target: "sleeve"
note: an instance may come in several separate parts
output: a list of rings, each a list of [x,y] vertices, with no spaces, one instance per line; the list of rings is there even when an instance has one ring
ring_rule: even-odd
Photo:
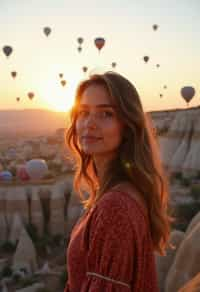
[[[115,196],[115,200],[107,200],[96,209],[91,220],[89,235],[89,247],[87,259],[86,275],[85,280],[81,288],[81,292],[131,292],[131,284],[133,276],[135,248],[135,239],[133,227],[131,225],[126,209],[117,201]]]

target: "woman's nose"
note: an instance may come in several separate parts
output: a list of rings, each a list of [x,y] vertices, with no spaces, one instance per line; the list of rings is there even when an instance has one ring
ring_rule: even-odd
[[[96,128],[97,124],[96,118],[95,114],[89,114],[86,120],[86,126],[92,128]]]

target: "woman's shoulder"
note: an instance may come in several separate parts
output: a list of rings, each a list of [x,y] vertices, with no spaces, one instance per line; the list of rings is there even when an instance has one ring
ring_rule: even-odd
[[[147,209],[143,200],[143,199],[139,193],[130,183],[124,182],[119,184],[118,184],[111,188],[109,191],[105,192],[99,200],[96,207],[98,212],[103,210],[104,215],[108,214],[108,217],[112,212],[113,209],[117,217],[121,212],[124,216],[128,216],[131,220],[131,221],[135,220],[136,221],[138,217],[138,221],[145,223],[148,219],[148,214]]]
[[[132,230],[135,234],[136,237],[141,238],[145,237],[148,233],[149,226],[149,222],[147,217],[146,212],[142,204],[136,199],[135,195],[130,194],[130,189],[129,192],[124,187],[122,191],[121,186],[117,186],[104,193],[103,195],[96,204],[91,214],[91,218],[90,218],[93,223],[95,229],[98,224],[102,225],[105,230],[109,229],[114,226],[118,226],[118,228],[120,224],[126,226],[125,230]]]
[[[146,216],[148,216],[148,212],[146,204],[144,199],[140,193],[134,186],[134,185],[129,182],[122,182],[118,184],[117,184],[110,189],[110,190],[103,194],[102,198],[100,199],[101,203],[99,204],[103,205],[105,204],[110,206],[115,205],[123,206],[126,202],[130,207],[130,202],[132,203],[131,205],[133,205],[140,209],[144,214]]]

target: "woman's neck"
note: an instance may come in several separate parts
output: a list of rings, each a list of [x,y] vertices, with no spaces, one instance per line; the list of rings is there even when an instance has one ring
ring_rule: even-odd
[[[93,157],[93,159],[96,171],[97,179],[98,177],[99,186],[102,185],[103,180],[107,169],[110,162],[111,161],[114,159],[115,155],[114,156],[113,153],[110,155],[106,154],[105,156],[97,156]]]

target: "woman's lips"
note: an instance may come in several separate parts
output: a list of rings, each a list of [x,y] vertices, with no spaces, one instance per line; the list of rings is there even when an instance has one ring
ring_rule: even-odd
[[[85,136],[81,138],[84,140],[84,141],[92,143],[92,142],[96,142],[100,140],[101,140],[101,138],[90,136]]]

